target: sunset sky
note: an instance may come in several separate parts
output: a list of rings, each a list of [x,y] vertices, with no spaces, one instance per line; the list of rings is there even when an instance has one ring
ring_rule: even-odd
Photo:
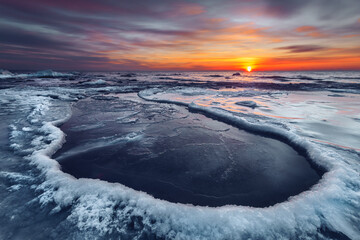
[[[58,70],[102,70],[106,71],[139,70],[242,70],[249,66],[256,70],[360,70],[360,0],[221,0],[186,1],[174,0],[128,0],[124,1],[94,0],[0,0],[0,68],[12,70],[20,69],[29,70],[53,69]]]

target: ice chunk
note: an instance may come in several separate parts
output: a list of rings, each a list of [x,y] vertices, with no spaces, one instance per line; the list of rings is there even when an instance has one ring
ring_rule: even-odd
[[[255,103],[257,102],[251,101],[241,101],[237,102],[234,104],[247,107],[254,108],[258,107],[259,106]]]
[[[222,75],[214,74],[212,75],[206,75],[206,77],[224,77]]]
[[[101,79],[91,82],[86,82],[86,84],[95,85],[102,85],[106,84],[106,81]]]
[[[119,76],[122,77],[126,77],[131,78],[129,77],[134,77],[137,75],[134,73],[126,73],[128,74],[123,74]]]
[[[15,77],[14,76],[14,74],[9,71],[1,69],[0,70],[0,79],[7,78]]]

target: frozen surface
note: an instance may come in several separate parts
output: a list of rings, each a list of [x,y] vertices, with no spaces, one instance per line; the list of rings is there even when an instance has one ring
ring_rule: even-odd
[[[319,181],[319,176],[306,160],[289,146],[276,140],[250,134],[218,121],[212,120],[200,114],[190,113],[183,107],[177,107],[176,105],[149,103],[139,100],[133,94],[134,102],[121,97],[105,101],[101,100],[85,99],[74,105],[72,118],[61,127],[67,136],[67,141],[63,147],[54,157],[61,165],[63,170],[79,178],[96,178],[113,182],[119,182],[134,189],[146,192],[157,198],[175,202],[206,206],[239,205],[263,207],[284,201],[289,197],[308,189]],[[96,128],[92,127],[99,121],[105,124]],[[89,125],[80,132],[76,126],[85,126]]]
[[[84,73],[38,81],[39,76],[2,79],[0,91],[0,202],[0,239],[236,239],[360,239],[360,190],[359,141],[360,117],[359,72],[325,72],[243,73],[239,76],[232,76],[233,72],[211,73],[132,72],[108,73]],[[111,173],[119,170],[129,173],[154,174],[159,179],[188,185],[186,176],[213,176],[211,187],[207,180],[205,189],[196,181],[193,191],[205,191],[209,194],[224,196],[229,192],[242,191],[247,187],[236,188],[229,183],[255,172],[268,181],[259,187],[276,186],[287,191],[282,199],[276,199],[277,204],[264,208],[256,208],[237,204],[218,207],[209,207],[180,203],[175,199],[155,198],[128,182],[122,182],[116,174],[110,179]],[[169,166],[166,160],[175,155],[179,168],[175,172],[165,171]],[[315,180],[302,188],[290,185],[313,175]],[[251,158],[263,159],[275,150],[274,157],[253,166]],[[200,157],[186,155],[194,147],[202,149]],[[316,185],[317,175],[315,169],[325,171]],[[100,79],[106,83],[92,85],[86,84]],[[283,156],[290,156],[291,166],[287,166]],[[255,108],[238,103],[255,102]],[[220,175],[226,176],[218,186],[216,181]],[[105,171],[107,179],[102,180],[100,169]],[[281,196],[268,188],[271,197]],[[244,180],[254,184],[255,180],[246,176]],[[130,157],[119,159],[119,152]],[[97,179],[80,178],[81,174]],[[195,145],[199,138],[203,146]],[[294,164],[309,164],[305,168]],[[212,173],[217,167],[223,171]],[[301,174],[295,176],[297,167]],[[297,156],[296,151],[307,157]],[[241,172],[246,166],[250,170]],[[291,191],[296,188],[295,196]],[[17,75],[30,73],[12,73]]]

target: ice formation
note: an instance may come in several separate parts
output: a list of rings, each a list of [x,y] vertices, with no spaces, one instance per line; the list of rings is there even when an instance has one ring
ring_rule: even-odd
[[[263,97],[263,101],[275,101],[280,105],[276,91],[232,91],[226,88],[223,92],[208,88],[195,88],[186,85],[181,90],[160,86],[142,91],[141,86],[101,87],[96,89],[75,89],[71,86],[58,88],[15,87],[1,90],[0,95],[3,111],[0,115],[9,123],[10,147],[22,158],[38,169],[39,175],[28,175],[28,172],[11,172],[5,165],[0,174],[0,178],[10,182],[13,187],[8,189],[7,194],[15,194],[33,186],[35,197],[28,202],[38,201],[45,208],[52,208],[50,217],[67,214],[56,228],[71,228],[75,233],[68,233],[67,238],[90,238],[96,236],[106,238],[116,237],[125,238],[204,239],[277,239],[360,239],[360,178],[359,153],[353,148],[344,148],[327,144],[305,137],[300,124],[295,125],[296,120],[281,120],[251,113],[232,111],[223,108],[221,104],[214,105],[208,104],[209,98],[236,98],[236,102],[241,102],[240,98],[249,99],[249,94]],[[302,149],[314,164],[326,170],[320,182],[308,190],[283,202],[267,208],[255,208],[240,206],[225,206],[214,208],[172,203],[154,198],[143,192],[136,191],[118,183],[111,183],[94,179],[77,179],[61,170],[59,163],[51,157],[64,143],[66,137],[58,126],[71,117],[71,103],[77,99],[105,93],[124,93],[141,89],[139,96],[148,101],[176,104],[186,107],[193,111],[205,114],[251,132],[271,135],[284,141],[295,148]],[[341,87],[345,83],[336,83],[340,90],[356,99],[359,92],[350,83],[348,91]],[[44,72],[31,75],[31,77],[64,77],[53,72]],[[116,141],[131,140],[135,136],[124,136],[117,139],[104,139],[109,144]],[[302,78],[301,81],[317,81]],[[2,213],[6,220],[11,218]],[[201,81],[203,73],[198,74]],[[295,109],[297,103],[291,103]],[[333,98],[340,100],[344,98]]]

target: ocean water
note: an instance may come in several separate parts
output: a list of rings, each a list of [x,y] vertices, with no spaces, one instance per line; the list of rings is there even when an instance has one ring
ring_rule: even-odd
[[[59,73],[50,70],[38,72],[12,72],[1,70],[0,78],[0,239],[360,239],[360,72],[257,72],[234,74],[236,72],[82,72]]]

